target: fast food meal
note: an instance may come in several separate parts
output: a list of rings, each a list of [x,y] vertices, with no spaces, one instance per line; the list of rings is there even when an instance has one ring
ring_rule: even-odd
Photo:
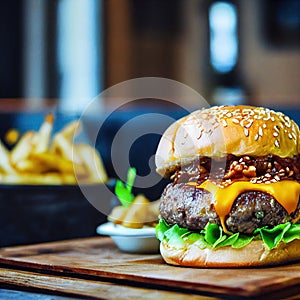
[[[37,132],[33,131],[25,132],[17,142],[18,136],[15,130],[7,135],[7,140],[12,142],[17,141],[10,152],[0,140],[0,183],[6,184],[76,184],[80,179],[80,183],[103,183],[107,181],[107,175],[101,157],[97,151],[89,145],[81,143],[77,144],[73,144],[73,137],[81,125],[79,121],[73,121],[52,137],[53,124],[54,120],[53,115],[50,114],[46,116],[44,121]]]
[[[296,123],[283,113],[260,107],[246,106],[220,106],[196,111],[172,124],[164,133],[159,143],[156,155],[157,172],[163,176],[171,178],[172,182],[166,186],[160,200],[160,221],[156,229],[157,236],[160,241],[160,251],[165,261],[170,264],[195,267],[235,267],[275,265],[300,260],[300,200],[300,140],[299,129]]]
[[[142,228],[145,226],[155,227],[158,222],[159,208],[158,210],[159,201],[155,201],[151,202],[142,194],[134,196],[132,192],[132,189],[136,174],[136,169],[131,167],[128,171],[126,185],[120,180],[116,180],[115,193],[121,204],[113,208],[107,219],[115,224],[118,224],[128,228]]]

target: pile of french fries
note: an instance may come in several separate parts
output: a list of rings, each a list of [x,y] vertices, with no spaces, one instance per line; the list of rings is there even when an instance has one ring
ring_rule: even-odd
[[[151,202],[143,195],[139,193],[134,199],[132,203],[128,207],[122,206],[118,206],[114,207],[107,219],[115,224],[118,224],[128,228],[141,228],[147,226],[153,227],[157,224],[158,220],[159,210],[159,200]]]
[[[73,141],[74,135],[81,129],[81,123],[78,121],[73,121],[52,137],[53,126],[54,118],[52,114],[48,114],[38,131],[29,131],[23,134],[10,152],[0,140],[0,183],[5,184],[36,184],[55,185],[85,183],[103,183],[107,181],[107,175],[101,157],[97,151],[89,145],[84,143],[74,144]]]

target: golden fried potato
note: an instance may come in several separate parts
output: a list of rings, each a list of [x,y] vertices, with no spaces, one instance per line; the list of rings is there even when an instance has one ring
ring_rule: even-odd
[[[29,131],[24,134],[14,148],[12,149],[10,157],[10,162],[11,160],[12,165],[14,165],[18,162],[22,160],[27,159],[29,155],[32,151],[33,147],[34,132],[33,131]]]
[[[159,201],[151,202],[142,194],[136,196],[132,203],[128,207],[120,206],[115,207],[112,211],[108,217],[108,220],[116,224],[119,224],[125,227],[132,228],[141,228],[146,225],[150,226],[154,226],[157,222],[159,213],[158,209]]]
[[[85,144],[75,145],[73,139],[75,135],[81,126],[79,121],[72,122],[65,127],[51,138],[53,127],[53,115],[50,114],[46,116],[44,121],[37,132],[29,131],[24,134],[9,153],[0,140],[0,182],[14,184],[77,184],[78,180],[83,183],[104,183],[107,179],[107,175],[100,156],[91,146]]]
[[[74,146],[81,159],[82,163],[86,168],[87,169],[89,174],[89,178],[91,182],[103,182],[103,183],[107,181],[107,177],[102,160],[100,156],[96,150],[90,146],[86,144],[79,144]],[[77,167],[76,167],[75,171],[78,172]]]
[[[108,216],[108,220],[116,224],[122,224],[123,221],[125,216],[127,213],[129,208],[127,207],[121,206],[117,206],[113,208],[111,212]]]
[[[10,154],[8,150],[5,147],[1,141],[0,142],[0,169],[1,173],[8,174],[15,174],[16,172],[11,165],[10,160]]]

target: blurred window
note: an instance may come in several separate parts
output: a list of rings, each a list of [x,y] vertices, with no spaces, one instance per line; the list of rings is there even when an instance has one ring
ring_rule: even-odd
[[[101,41],[102,35],[100,18],[102,5],[102,1],[96,0],[60,0],[58,7],[58,70],[60,78],[60,86],[59,93],[61,110],[80,111],[85,108],[87,103],[100,93],[103,82],[102,63],[103,65]]]
[[[237,14],[236,7],[231,3],[223,1],[214,2],[210,7],[209,12],[210,41],[210,55],[211,63],[213,67],[217,72],[222,73],[226,73],[231,71],[237,63],[238,53],[237,21]]]

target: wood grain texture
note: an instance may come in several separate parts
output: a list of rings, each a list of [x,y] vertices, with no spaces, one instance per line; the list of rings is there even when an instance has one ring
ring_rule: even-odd
[[[171,266],[164,263],[159,255],[129,254],[120,252],[109,238],[91,238],[24,246],[20,246],[0,249],[0,263],[11,266],[20,267],[27,270],[39,270],[39,272],[52,272],[65,276],[71,275],[81,278],[96,278],[114,283],[118,280],[125,283],[129,281],[137,285],[150,284],[159,288],[179,289],[183,292],[191,292],[195,293],[204,292],[219,295],[246,296],[251,297],[255,296],[280,295],[288,293],[300,294],[300,263],[268,268],[220,269],[197,269]]]
[[[62,295],[76,297],[81,296],[85,298],[106,299],[164,299],[177,300],[186,299],[187,294],[170,291],[163,291],[138,287],[126,286],[118,284],[93,280],[81,279],[64,276],[57,276],[19,270],[12,270],[0,268],[0,285],[2,283],[11,286],[23,288],[33,288],[37,291],[49,292]],[[189,299],[194,300],[215,300],[218,298],[198,295],[189,295]]]

